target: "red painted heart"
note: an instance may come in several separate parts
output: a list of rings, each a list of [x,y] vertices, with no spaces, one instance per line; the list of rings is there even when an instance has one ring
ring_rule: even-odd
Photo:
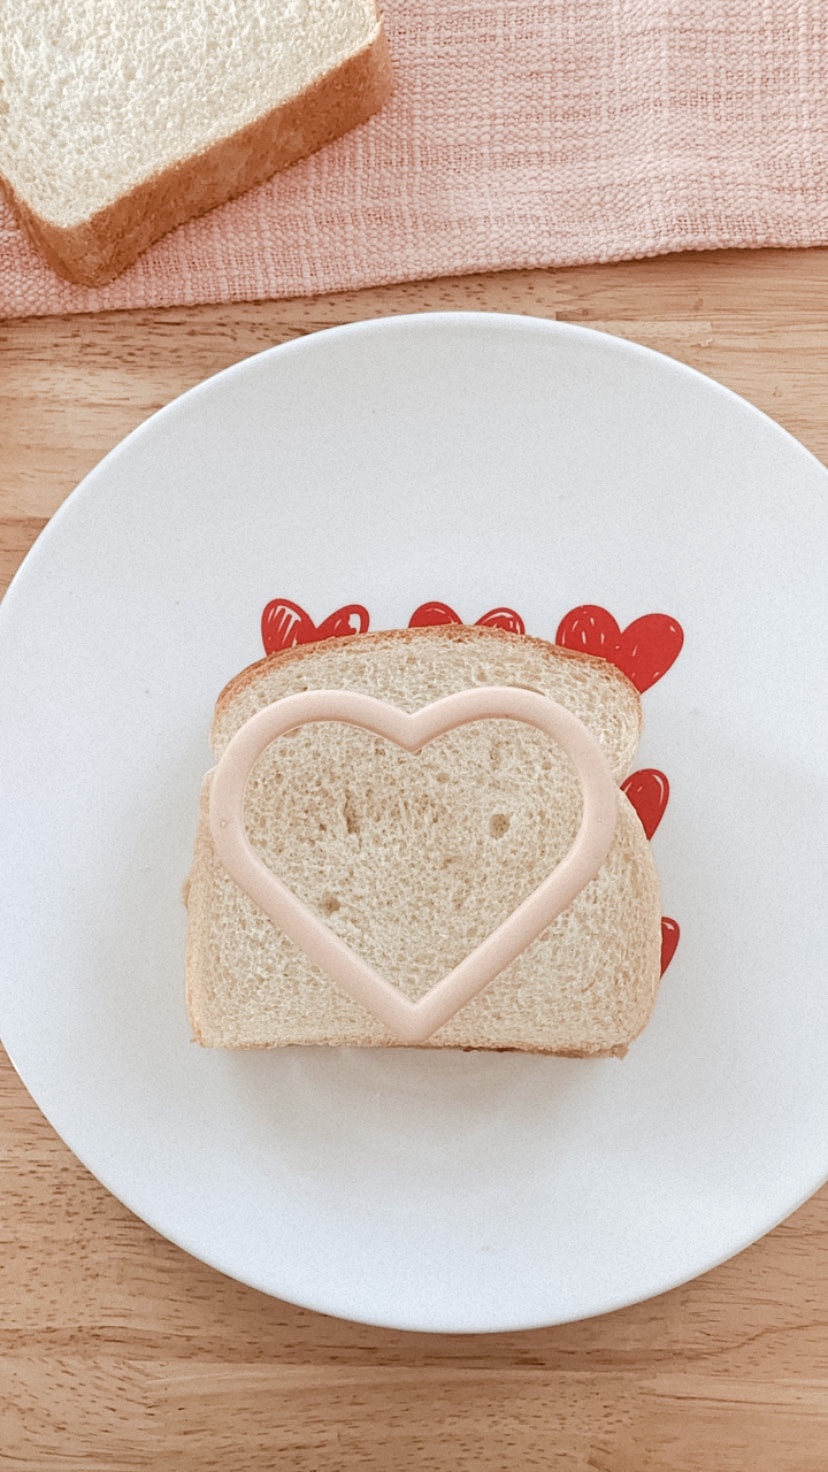
[[[275,599],[265,607],[261,621],[261,631],[264,648],[268,655],[286,650],[301,644],[366,632],[369,626],[369,614],[362,605],[353,604],[341,607],[317,626],[301,606],[287,599]]]
[[[648,839],[652,838],[665,812],[669,798],[669,783],[665,774],[655,769],[642,769],[633,773],[621,784],[622,790],[626,795],[639,817]]]
[[[664,614],[654,613],[641,616],[622,630],[613,616],[602,606],[582,605],[568,612],[560,623],[556,636],[556,643],[563,647],[600,656],[615,664],[642,693],[663,677],[677,658],[683,643],[683,631],[676,620]]]
[[[661,924],[662,941],[661,950],[661,975],[663,976],[675,953],[680,937],[680,929],[678,924],[674,919],[667,917],[662,917]]]
[[[411,616],[408,627],[415,628],[452,624],[462,624],[460,617],[449,605],[439,602],[428,602],[419,606]]]
[[[439,625],[458,624],[463,622],[458,614],[447,604],[440,602],[428,602],[419,606],[412,615],[409,621],[409,628],[431,627]],[[496,628],[516,634],[525,634],[525,625],[520,615],[510,608],[500,607],[488,611],[476,621],[476,626]]]

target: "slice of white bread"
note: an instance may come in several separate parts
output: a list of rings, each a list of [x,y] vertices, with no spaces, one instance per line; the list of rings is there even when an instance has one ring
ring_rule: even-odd
[[[547,736],[514,720],[486,720],[452,731],[411,756],[385,740],[344,724],[306,726],[272,742],[252,769],[244,795],[248,839],[269,867],[356,951],[413,999],[422,995],[480,943],[555,866],[571,847],[581,816],[581,792],[569,759]],[[428,1040],[427,1047],[511,1049],[578,1056],[622,1054],[651,1017],[660,977],[660,896],[649,845],[634,809],[619,789],[616,833],[603,867],[571,905],[512,964]],[[599,742],[617,783],[630,771],[641,728],[640,699],[633,685],[612,664],[528,637],[475,627],[448,626],[364,634],[307,645],[263,660],[235,678],[218,699],[211,737],[216,759],[252,714],[285,695],[312,689],[345,689],[368,693],[410,712],[459,690],[482,685],[516,685],[538,690],[574,712]],[[394,1045],[386,1028],[312,965],[236,885],[216,858],[208,823],[209,776],[204,783],[193,867],[188,886],[187,1003],[196,1038],[206,1046],[236,1048],[297,1044]]]
[[[29,237],[57,272],[75,282],[96,287],[112,279],[168,230],[238,195],[370,117],[391,93],[391,70],[385,34],[372,0],[138,0],[0,0],[0,180]]]

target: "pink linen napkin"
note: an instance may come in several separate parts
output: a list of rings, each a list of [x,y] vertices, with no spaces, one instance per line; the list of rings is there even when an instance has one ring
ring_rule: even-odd
[[[99,291],[71,286],[56,277],[25,241],[8,206],[0,205],[0,313],[7,316],[286,297],[443,275],[634,258],[687,249],[828,243],[828,5],[825,0],[384,0],[397,84],[392,102],[367,124],[249,194],[166,236],[117,281]]]

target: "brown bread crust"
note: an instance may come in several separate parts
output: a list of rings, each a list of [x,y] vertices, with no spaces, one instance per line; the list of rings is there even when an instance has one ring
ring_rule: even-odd
[[[489,641],[533,646],[539,650],[549,651],[550,641],[533,636],[474,625],[449,624],[427,627],[369,631],[365,633],[342,636],[340,641],[357,650],[360,646],[370,647],[379,641],[400,646],[426,635],[430,638],[465,644]],[[333,639],[299,644],[287,650],[269,655],[240,671],[221,691],[215,706],[215,722],[219,721],[235,698],[258,680],[267,667],[278,663],[282,668],[288,663],[302,660],[310,650],[319,647],[319,643],[332,644]],[[614,664],[598,656],[554,645],[555,657],[594,669],[599,668],[607,682],[615,681],[632,691],[639,710],[639,735],[641,730],[640,696],[629,678]]]

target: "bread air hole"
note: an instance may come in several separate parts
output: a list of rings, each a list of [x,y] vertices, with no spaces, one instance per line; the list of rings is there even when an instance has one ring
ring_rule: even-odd
[[[508,831],[510,824],[510,819],[508,815],[499,812],[491,814],[489,825],[489,830],[492,837],[496,839],[502,838]]]
[[[337,897],[329,892],[325,892],[322,896],[319,902],[320,911],[326,916],[330,916],[336,912],[342,907]]]

